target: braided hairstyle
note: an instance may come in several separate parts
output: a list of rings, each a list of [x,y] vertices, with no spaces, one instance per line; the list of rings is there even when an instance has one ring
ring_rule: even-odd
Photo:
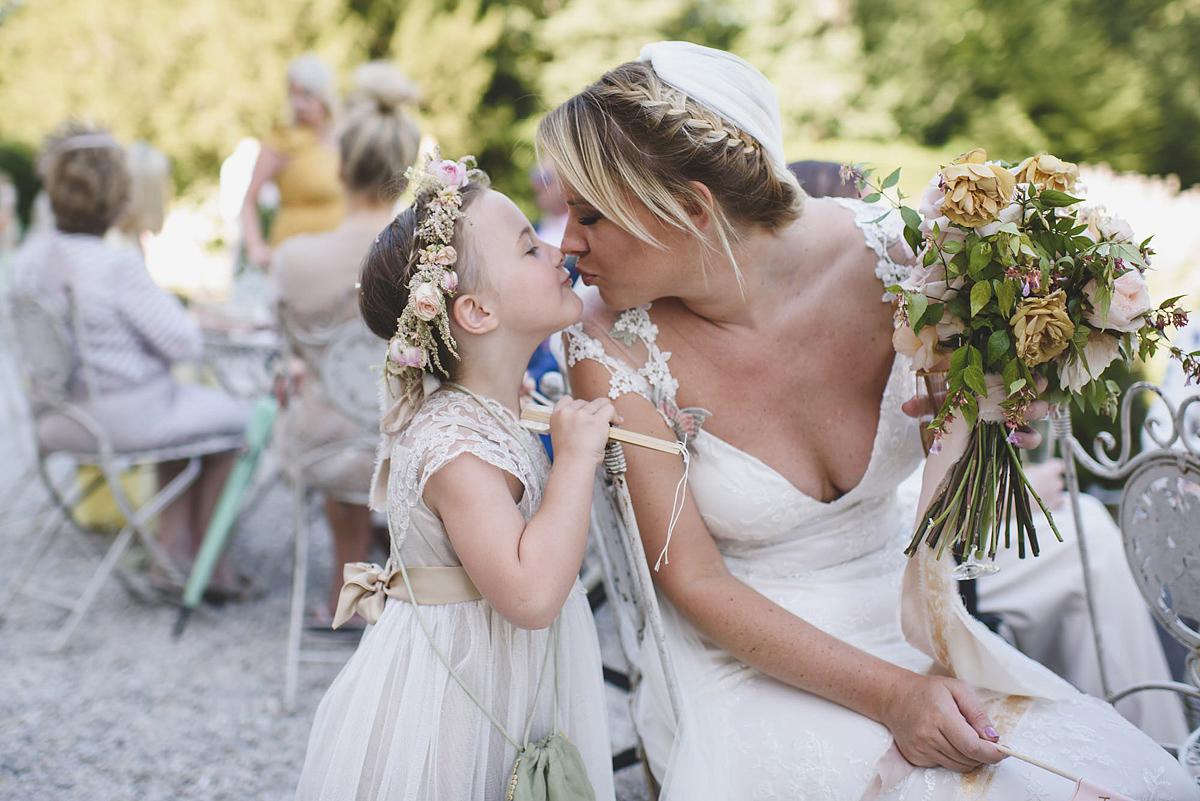
[[[738,270],[732,249],[755,227],[776,232],[800,216],[804,194],[790,172],[776,169],[760,142],[731,122],[660,79],[648,63],[632,62],[619,66],[545,116],[537,129],[537,146],[557,164],[561,177],[604,215],[647,244],[660,249],[663,245],[638,221],[634,204],[639,202],[665,224],[704,239],[688,213],[688,208],[703,207],[715,222],[717,243],[706,240],[713,250],[723,252]],[[691,182],[701,182],[713,196],[711,205]]]

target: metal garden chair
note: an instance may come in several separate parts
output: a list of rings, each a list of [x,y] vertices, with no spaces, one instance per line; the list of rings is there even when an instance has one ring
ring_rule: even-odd
[[[149,521],[191,485],[201,472],[201,456],[239,448],[243,437],[226,435],[205,437],[169,447],[129,451],[115,448],[103,425],[85,407],[91,394],[92,380],[80,327],[73,324],[73,299],[68,295],[66,320],[35,296],[18,294],[11,297],[16,349],[35,433],[37,470],[51,499],[51,509],[27,552],[0,595],[0,615],[4,614],[18,593],[32,595],[70,612],[52,645],[56,651],[64,648],[130,543],[136,538],[147,552],[153,564],[172,580],[182,582],[182,571],[167,554],[149,528]],[[65,528],[85,531],[73,515],[73,508],[92,488],[60,490],[47,463],[58,455],[78,465],[97,466],[126,522],[75,599],[66,597],[56,587],[54,592],[44,592],[27,585],[55,537]],[[120,473],[134,465],[153,464],[186,459],[186,469],[138,508],[119,482]],[[90,434],[95,446],[81,451],[54,450],[36,436],[39,420],[55,414],[74,421]]]

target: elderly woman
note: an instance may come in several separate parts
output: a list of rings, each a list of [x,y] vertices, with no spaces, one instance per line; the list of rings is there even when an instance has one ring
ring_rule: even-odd
[[[334,140],[334,120],[336,105],[335,77],[331,68],[313,54],[305,54],[292,60],[287,70],[288,104],[291,118],[287,126],[275,129],[263,140],[245,197],[240,217],[244,244],[249,262],[263,269],[269,264],[273,248],[286,238],[301,233],[326,231],[336,227],[343,215],[342,187],[338,176],[339,162]],[[279,207],[268,237],[264,237],[258,209],[258,199],[263,186],[273,181],[279,189]]]
[[[645,675],[636,698],[635,722],[664,799],[832,799],[1067,798],[1071,784],[1026,763],[1004,758],[997,741],[1136,798],[1198,798],[1198,790],[1163,750],[1101,702],[1080,693],[970,620],[942,563],[921,552],[910,564],[902,554],[915,514],[899,501],[896,488],[922,458],[917,424],[901,409],[913,383],[907,362],[891,347],[892,311],[883,293],[905,270],[893,234],[876,221],[881,212],[852,199],[806,199],[786,165],[777,99],[763,75],[735,55],[673,41],[653,45],[550,113],[538,127],[538,147],[555,161],[571,212],[561,248],[577,257],[581,280],[597,292],[567,339],[571,386],[579,397],[611,397],[629,429],[686,440],[691,471],[676,457],[627,447],[628,483],[647,552],[662,557],[655,575],[682,694],[682,714],[676,728],[653,647],[644,650]],[[925,498],[966,438],[959,432],[927,466]],[[687,475],[681,511],[671,500]]]
[[[153,449],[184,443],[210,435],[241,435],[248,416],[242,403],[219,391],[176,383],[171,377],[172,364],[201,356],[201,333],[176,298],[153,283],[138,250],[108,245],[102,237],[123,212],[129,200],[130,179],[121,145],[106,132],[66,123],[48,142],[41,164],[56,229],[27,239],[14,257],[13,294],[31,294],[62,314],[77,351],[78,372],[72,379],[76,400],[100,422],[118,451]],[[204,456],[201,476],[160,515],[158,535],[169,555],[185,570],[192,562],[234,458],[234,451],[225,451]],[[51,449],[94,450],[94,437],[70,419],[46,415],[39,422],[38,439]],[[221,564],[211,586],[214,595],[236,592],[231,570]],[[159,485],[166,484],[184,468],[184,462],[167,462],[159,467]]]
[[[382,61],[364,64],[355,72],[355,89],[347,100],[343,126],[338,141],[346,199],[346,214],[340,226],[328,232],[298,235],[282,243],[275,253],[271,270],[276,292],[279,319],[297,357],[294,392],[281,423],[288,435],[279,439],[285,460],[301,460],[324,445],[363,436],[363,423],[349,419],[327,400],[325,387],[317,381],[310,366],[314,355],[303,341],[303,334],[359,317],[355,290],[360,266],[378,233],[392,221],[395,201],[405,186],[403,175],[416,158],[420,139],[419,128],[406,109],[417,100],[417,89],[397,68]],[[372,527],[368,508],[361,501],[369,486],[374,460],[374,449],[339,449],[310,465],[306,484],[322,491],[334,546],[333,573],[327,605],[309,611],[309,624],[328,629],[342,584],[342,564],[367,560]]]

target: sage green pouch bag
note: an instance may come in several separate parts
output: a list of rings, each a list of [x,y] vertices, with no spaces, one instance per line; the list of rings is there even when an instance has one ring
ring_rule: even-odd
[[[557,732],[524,747],[520,750],[511,775],[506,801],[595,801],[595,795],[588,779],[585,765],[577,748],[563,733]]]

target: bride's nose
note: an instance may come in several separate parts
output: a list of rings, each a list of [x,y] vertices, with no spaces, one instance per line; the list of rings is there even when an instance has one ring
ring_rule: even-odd
[[[587,254],[589,249],[586,243],[586,239],[583,235],[583,226],[569,217],[567,221],[560,246],[561,251],[567,256],[581,257]]]

